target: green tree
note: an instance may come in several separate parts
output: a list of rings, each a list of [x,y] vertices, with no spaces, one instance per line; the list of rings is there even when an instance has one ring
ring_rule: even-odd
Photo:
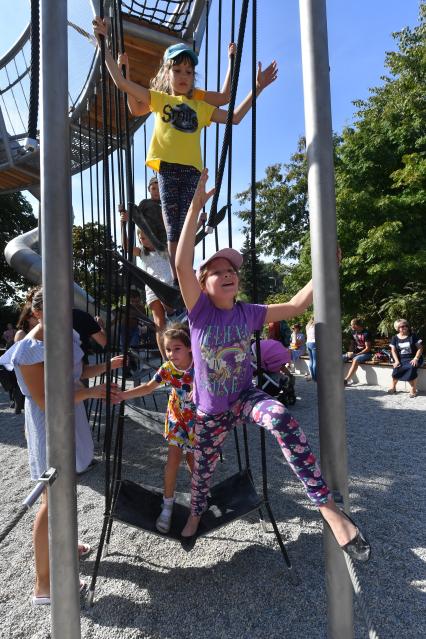
[[[356,108],[354,123],[334,139],[338,238],[343,252],[341,271],[341,291],[344,325],[351,317],[360,316],[372,330],[392,325],[396,309],[407,309],[407,303],[422,304],[415,314],[417,328],[425,333],[426,319],[420,327],[418,317],[426,317],[423,291],[426,284],[426,226],[423,221],[426,201],[426,45],[426,3],[421,1],[419,25],[412,29],[407,28],[393,35],[398,44],[397,51],[386,54],[385,63],[388,74],[382,78],[382,85],[371,89],[369,100],[353,102]],[[260,248],[263,253],[285,260],[292,258],[286,280],[286,296],[291,294],[307,281],[311,271],[306,169],[303,140],[288,165],[276,165],[267,169],[265,179],[259,182],[256,206]],[[249,202],[250,192],[239,194],[241,203]],[[249,211],[242,211],[240,215],[245,223],[249,223]]]
[[[292,156],[288,164],[278,164],[267,167],[264,179],[256,183],[256,217],[257,247],[260,253],[266,254],[276,259],[288,259],[293,260],[299,257],[304,236],[309,228],[309,213],[307,205],[307,169],[305,151],[305,140],[300,138],[297,151]],[[244,209],[237,213],[246,225],[244,231],[247,238],[250,226],[251,210]],[[236,196],[242,205],[251,204],[251,192],[250,188]]]
[[[72,232],[74,281],[80,285],[87,292],[96,299],[100,299],[103,305],[106,301],[106,289],[112,284],[106,282],[105,236],[106,228],[104,225],[96,223],[87,223],[82,226],[73,226]]]
[[[394,306],[386,304],[386,300],[406,297],[405,287],[411,282],[421,291],[426,283],[426,226],[423,221],[426,201],[426,94],[424,89],[426,81],[426,3],[420,3],[420,24],[412,30],[408,28],[394,35],[399,49],[386,55],[386,66],[390,75],[383,77],[383,85],[372,89],[368,101],[357,101],[356,125],[343,131],[341,143],[337,149],[338,159],[336,165],[336,190],[338,217],[338,231],[344,257],[342,264],[342,294],[343,306],[348,316],[361,314],[373,324],[391,322],[388,312],[393,312]]]
[[[4,305],[19,306],[23,296],[23,293],[29,286],[28,282],[20,275],[15,272],[7,263],[4,257],[4,250],[8,242],[20,235],[33,229],[37,226],[37,218],[33,215],[31,206],[21,193],[14,193],[12,194],[0,195],[0,253],[1,257],[0,264],[0,304]]]

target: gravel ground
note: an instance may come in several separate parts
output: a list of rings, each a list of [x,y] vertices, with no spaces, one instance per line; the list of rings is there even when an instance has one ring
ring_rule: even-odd
[[[92,609],[82,604],[81,618],[82,638],[167,639],[326,638],[326,604],[320,521],[314,508],[309,505],[300,486],[289,471],[273,438],[267,438],[270,501],[300,583],[292,585],[273,534],[264,534],[255,516],[241,519],[197,541],[195,549],[188,554],[178,544],[115,522],[108,555],[101,563]],[[357,519],[367,532],[374,550],[370,563],[357,569],[379,639],[418,639],[426,637],[425,597],[426,593],[424,528],[426,521],[424,469],[425,395],[410,400],[406,391],[390,397],[380,387],[356,385],[346,389],[351,503]],[[33,579],[31,528],[34,514],[30,512],[0,546],[1,577],[0,600],[2,608],[0,637],[10,639],[48,639],[50,626],[49,607],[32,608],[30,601]],[[32,486],[28,476],[23,416],[15,416],[8,406],[6,394],[0,392],[0,464],[2,481],[0,529]],[[130,417],[126,421],[122,477],[161,487],[166,448],[160,436],[146,430]],[[79,537],[96,547],[102,526],[103,496],[103,462],[81,478],[78,487]],[[316,398],[315,384],[297,378],[298,401],[293,411],[309,436],[314,450],[318,450]],[[233,438],[229,438],[223,462],[214,477],[218,481],[236,470]],[[256,484],[260,484],[258,434],[254,428],[250,435],[252,462]],[[355,604],[356,639],[368,636],[357,604]],[[89,580],[93,571],[94,552],[81,565],[81,575]],[[188,476],[182,468],[178,489],[188,489]]]

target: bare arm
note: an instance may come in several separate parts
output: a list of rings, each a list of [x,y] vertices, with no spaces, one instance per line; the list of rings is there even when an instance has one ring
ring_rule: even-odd
[[[146,115],[150,113],[149,105],[141,102],[131,94],[127,94],[127,100],[128,106],[130,113],[134,116],[141,116]],[[121,53],[118,57],[118,64],[120,71],[123,65],[126,71],[126,79],[130,81],[131,80],[130,73],[130,69],[128,57],[127,53]]]
[[[88,365],[83,366],[83,371],[81,377],[83,379],[99,376],[106,372],[107,365],[105,361],[98,364]],[[123,355],[118,356],[114,357],[110,360],[110,369],[114,370],[123,366]]]
[[[395,368],[400,366],[399,356],[395,347],[392,343],[390,346],[393,360],[394,360],[393,367]]]
[[[201,288],[193,269],[193,258],[198,214],[215,190],[213,189],[206,193],[206,183],[208,179],[208,170],[204,169],[201,174],[199,181],[186,217],[185,222],[179,240],[176,253],[176,267],[180,288],[186,307],[189,311],[194,307],[201,293]]]
[[[268,306],[266,315],[265,322],[275,322],[294,317],[304,312],[312,303],[313,298],[312,279],[302,289],[298,291],[288,303],[278,304],[273,304]]]
[[[113,81],[117,87],[128,95],[132,96],[149,108],[150,100],[149,90],[142,86],[125,78],[122,74],[118,65],[105,43],[105,62],[109,73]],[[92,22],[93,26],[93,30],[99,45],[101,36],[106,37],[107,31],[106,23],[101,18],[97,17]]]
[[[220,107],[228,103],[230,99],[231,77],[231,61],[236,52],[236,47],[235,43],[230,43],[228,47],[228,66],[225,78],[220,92],[214,91],[206,91],[204,97],[204,101],[214,106]]]
[[[277,65],[275,61],[274,61],[262,72],[261,62],[258,63],[258,67],[256,87],[256,96],[259,96],[263,89],[276,80],[278,71]],[[239,124],[251,108],[253,99],[252,91],[246,96],[246,97],[234,110],[232,120],[233,124]],[[227,111],[219,109],[216,109],[211,116],[211,120],[218,123],[225,124],[227,119]]]
[[[122,392],[122,399],[125,400],[131,399],[137,397],[142,397],[150,394],[157,388],[162,384],[153,379],[148,382],[140,385],[132,389]]]
[[[31,397],[42,411],[45,411],[45,398],[44,375],[44,362],[28,365],[22,365],[20,368],[22,375]],[[104,385],[93,386],[89,388],[83,387],[75,391],[74,396],[74,402],[78,403],[90,398],[95,398],[106,399],[106,385]],[[114,403],[121,401],[121,394],[117,389],[115,385],[111,385],[111,401]]]
[[[129,218],[128,214],[126,210],[122,209],[120,212],[120,217],[122,236],[122,244],[124,249],[127,254],[128,251],[128,245],[126,225]],[[132,252],[134,256],[140,256],[141,252],[141,248],[133,246]]]

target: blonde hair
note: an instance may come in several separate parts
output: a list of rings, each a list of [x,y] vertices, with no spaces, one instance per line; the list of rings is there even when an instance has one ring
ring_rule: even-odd
[[[150,84],[150,88],[172,95],[172,89],[170,81],[170,71],[173,66],[183,63],[189,64],[192,68],[194,72],[193,78],[194,80],[193,85],[188,93],[186,97],[191,98],[195,82],[195,66],[191,57],[187,53],[182,53],[174,58],[162,62],[154,78],[151,79]]]
[[[403,319],[405,318],[400,318],[394,322],[394,329],[397,331],[399,331],[399,325],[401,322],[406,323],[408,328],[410,329],[410,325],[408,321],[409,320]]]

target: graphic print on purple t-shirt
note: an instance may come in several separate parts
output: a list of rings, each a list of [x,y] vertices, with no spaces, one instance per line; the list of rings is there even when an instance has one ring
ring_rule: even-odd
[[[214,395],[218,397],[240,392],[243,387],[247,363],[250,358],[250,338],[251,334],[246,326],[238,325],[221,326],[213,325],[206,325],[201,343],[201,356],[207,366],[202,369],[200,382]]]
[[[194,395],[197,408],[205,413],[216,414],[226,411],[238,398],[241,392],[250,386],[252,377],[250,353],[250,341],[253,331],[262,328],[267,310],[265,306],[237,302],[232,309],[220,309],[214,306],[206,294],[202,293],[189,315],[191,334],[191,343],[195,372],[195,384]]]

